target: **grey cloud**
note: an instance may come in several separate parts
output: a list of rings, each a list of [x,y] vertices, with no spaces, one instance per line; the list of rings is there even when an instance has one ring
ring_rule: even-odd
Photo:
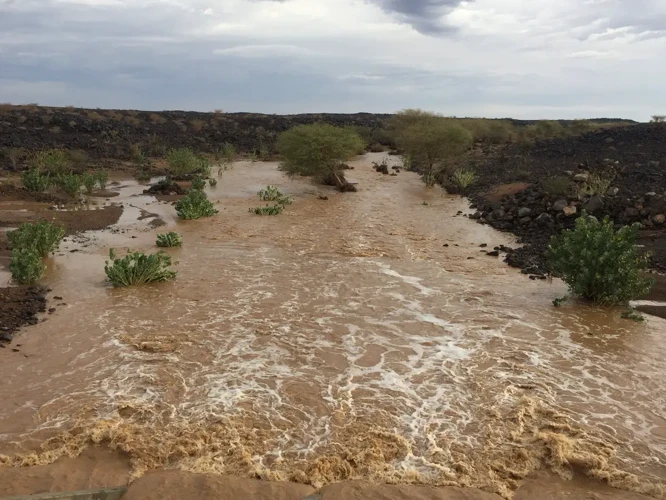
[[[400,20],[411,25],[420,32],[427,34],[439,34],[453,31],[452,27],[447,25],[443,18],[448,13],[459,5],[464,0],[371,0],[375,3],[379,5],[387,12],[394,14]]]

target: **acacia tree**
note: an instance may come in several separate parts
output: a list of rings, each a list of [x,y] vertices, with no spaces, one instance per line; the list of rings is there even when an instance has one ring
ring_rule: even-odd
[[[283,132],[278,138],[277,147],[281,157],[280,169],[291,175],[312,176],[319,182],[334,185],[341,191],[347,190],[350,185],[346,182],[342,173],[342,163],[354,156],[363,148],[364,144],[357,132],[349,128],[336,127],[328,124],[317,123],[308,125],[300,125]]]
[[[398,145],[409,159],[413,169],[421,171],[423,179],[427,186],[433,186],[436,181],[436,169],[442,166],[443,162],[450,158],[461,154],[470,148],[473,143],[473,136],[466,128],[450,120],[434,115],[423,114],[419,116],[410,116],[407,125],[403,129],[397,130],[396,137]]]

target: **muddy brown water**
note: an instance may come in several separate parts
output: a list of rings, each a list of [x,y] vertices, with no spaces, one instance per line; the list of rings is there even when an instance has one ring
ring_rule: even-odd
[[[0,351],[3,379],[0,389],[0,452],[6,465],[40,464],[76,454],[93,442],[129,453],[136,477],[157,466],[294,481],[320,486],[347,479],[481,487],[509,498],[522,479],[542,467],[568,478],[575,469],[619,487],[666,499],[666,320],[650,317],[642,324],[620,319],[620,312],[573,303],[554,309],[550,300],[565,293],[563,284],[531,281],[496,258],[486,256],[478,245],[514,244],[510,237],[455,214],[468,209],[465,200],[425,188],[411,172],[388,177],[375,172],[369,164],[378,154],[356,161],[348,179],[358,182],[359,193],[327,193],[329,201],[316,199],[319,189],[305,180],[288,180],[270,163],[241,163],[224,175],[216,188],[206,188],[221,214],[206,220],[177,222],[171,206],[139,194],[143,187],[127,181],[113,201],[127,204],[115,231],[90,233],[87,248],[72,240],[54,260],[45,282],[64,303],[46,322],[24,329],[16,338],[21,352]],[[153,251],[156,231],[147,226],[147,212],[184,236],[184,247],[170,250],[179,274],[174,282],[131,289],[112,289],[104,284],[103,263],[110,247]],[[276,184],[295,201],[278,217],[253,216],[247,210],[259,204],[254,194],[267,184]]]

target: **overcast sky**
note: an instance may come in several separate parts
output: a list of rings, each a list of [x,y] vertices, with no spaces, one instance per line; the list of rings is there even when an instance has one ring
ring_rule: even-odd
[[[248,111],[272,113],[327,112],[389,112],[416,106],[448,115],[529,118],[624,117],[645,120],[655,113],[666,113],[666,0],[116,0],[0,0],[0,102],[114,108]]]

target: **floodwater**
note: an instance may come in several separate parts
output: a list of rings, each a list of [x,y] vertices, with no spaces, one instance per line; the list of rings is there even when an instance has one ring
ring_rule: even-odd
[[[650,317],[642,324],[621,319],[619,311],[572,303],[555,309],[550,302],[565,291],[560,282],[531,281],[479,247],[515,244],[510,237],[455,214],[468,211],[465,200],[423,187],[415,174],[380,175],[369,164],[381,154],[356,161],[346,177],[358,183],[359,192],[340,194],[321,188],[330,199],[318,200],[319,188],[302,179],[288,180],[270,163],[241,163],[223,176],[216,188],[207,188],[221,214],[201,221],[175,222],[172,206],[138,194],[142,190],[130,181],[117,199],[166,220],[167,226],[154,230],[124,214],[119,231],[90,235],[95,243],[70,254],[77,241],[65,243],[46,280],[58,310],[45,321],[22,331],[15,339],[21,351],[0,350],[3,380],[0,390],[0,449],[8,465],[46,463],[98,442],[129,453],[137,476],[149,468],[164,467],[304,482],[317,487],[335,481],[361,478],[393,483],[450,484],[481,487],[509,498],[523,477],[542,467],[566,477],[575,469],[619,487],[666,498],[666,321]],[[179,274],[174,282],[131,289],[112,289],[104,284],[103,263],[110,247],[153,251],[156,231],[175,230],[183,234],[184,247],[169,250]],[[254,216],[247,209],[260,204],[254,193],[271,183],[295,199],[280,217]]]

